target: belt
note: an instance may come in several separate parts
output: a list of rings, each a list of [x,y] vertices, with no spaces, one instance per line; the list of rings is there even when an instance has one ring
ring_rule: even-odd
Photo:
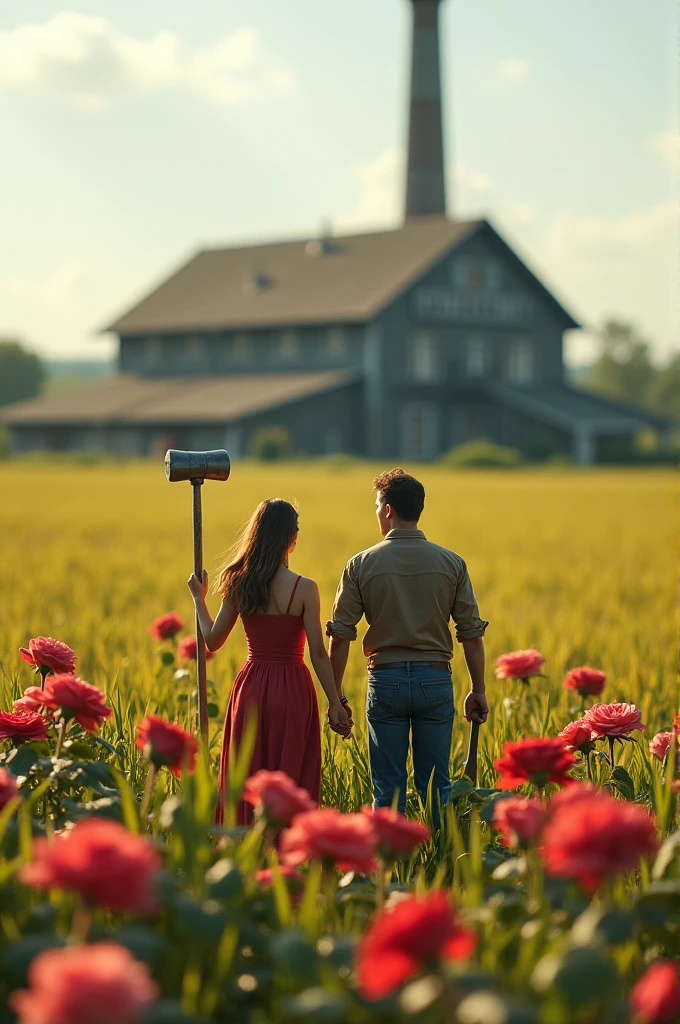
[[[442,661],[409,661],[408,663],[412,665],[425,666],[442,670],[450,670],[450,663]],[[384,663],[378,665],[374,663],[372,658],[369,658],[367,665],[369,670],[378,670],[397,667],[406,664],[406,660]]]

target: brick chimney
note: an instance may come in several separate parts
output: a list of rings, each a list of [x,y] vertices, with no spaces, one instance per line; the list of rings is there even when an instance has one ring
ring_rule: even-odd
[[[440,0],[409,0],[413,8],[413,26],[408,156],[405,214],[406,218],[430,215],[446,216],[446,202],[444,162],[438,12]]]

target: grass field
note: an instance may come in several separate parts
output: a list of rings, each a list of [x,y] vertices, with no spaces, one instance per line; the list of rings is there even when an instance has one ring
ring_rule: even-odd
[[[487,653],[489,660],[507,650],[536,646],[545,656],[548,679],[536,683],[541,692],[550,691],[552,720],[542,723],[546,731],[556,731],[569,721],[569,700],[560,685],[566,668],[587,663],[607,671],[606,700],[628,700],[641,706],[648,736],[668,725],[678,704],[675,673],[676,491],[671,471],[588,470],[582,471],[449,472],[432,466],[418,469],[428,492],[422,525],[429,538],[457,550],[467,560],[483,616],[489,619]],[[0,651],[3,687],[12,687],[19,673],[26,684],[17,649],[35,634],[52,635],[69,643],[79,654],[79,674],[108,693],[118,692],[132,717],[141,716],[147,704],[182,722],[186,711],[183,688],[169,673],[158,679],[156,647],[147,630],[156,615],[177,609],[192,630],[192,606],[186,584],[192,559],[190,486],[165,482],[162,464],[130,463],[78,466],[65,462],[29,461],[0,465]],[[206,567],[213,569],[258,500],[275,494],[299,503],[301,532],[292,568],[319,581],[324,615],[329,615],[337,582],[347,557],[379,539],[373,513],[372,465],[291,464],[266,466],[237,463],[228,482],[207,484],[203,489]],[[213,747],[219,744],[219,727],[233,676],[246,651],[240,625],[209,667],[220,715],[214,720]],[[346,686],[356,711],[358,748],[329,738],[337,766],[363,746],[364,664],[359,643],[353,645]],[[508,717],[502,698],[513,693],[512,684],[495,682],[491,665],[487,681],[492,711],[482,744],[489,756],[508,731]],[[454,660],[458,707],[467,678],[460,650]],[[466,725],[457,719],[453,761],[461,763]]]
[[[78,675],[103,690],[113,711],[97,736],[70,725],[62,748],[64,721],[35,715],[48,740],[27,743],[5,731],[0,759],[0,1021],[14,1021],[7,1003],[32,984],[33,963],[63,963],[72,956],[95,993],[91,944],[107,937],[157,980],[162,998],[144,1017],[145,1024],[370,1024],[492,1024],[658,1024],[680,1016],[680,859],[674,751],[661,762],[648,751],[654,733],[671,730],[679,706],[676,673],[676,484],[670,471],[591,470],[455,473],[431,466],[418,470],[428,493],[422,526],[430,538],[458,550],[469,564],[487,631],[489,721],[482,731],[479,785],[457,780],[440,830],[393,854],[381,844],[365,816],[313,811],[295,818],[275,849],[276,832],[262,812],[248,831],[230,827],[249,759],[247,749],[230,773],[226,828],[214,827],[215,765],[229,687],[246,651],[240,626],[210,665],[212,767],[200,756],[195,773],[152,769],[135,745],[136,727],[148,711],[192,729],[193,675],[164,664],[148,627],[164,611],[179,611],[189,634],[194,620],[186,582],[192,563],[190,486],[165,482],[162,465],[28,460],[0,463],[0,711],[33,680],[17,649],[35,635],[53,635],[76,650]],[[378,539],[370,481],[378,467],[337,462],[266,467],[237,463],[229,483],[204,486],[205,562],[213,569],[260,498],[278,495],[299,503],[301,532],[292,567],[319,580],[326,618],[345,559]],[[560,793],[532,773],[522,789],[542,800],[515,799],[516,813],[540,815],[540,833],[502,845],[496,816],[504,807],[494,764],[505,740],[555,734],[581,714],[581,701],[562,687],[566,669],[587,664],[608,673],[602,701],[638,704],[647,729],[616,745],[615,767],[603,745],[577,760]],[[349,743],[325,732],[322,801],[347,813],[371,800],[363,723],[365,675],[360,645],[353,645],[346,684],[358,725]],[[335,850],[303,848],[303,875],[287,884],[275,869],[300,822],[311,817],[329,842],[328,815],[336,821]],[[545,677],[523,683],[494,680],[492,660],[502,652],[535,646],[545,657]],[[49,877],[47,893],[24,871],[70,847],[81,870]],[[153,880],[155,909],[130,902],[151,855],[166,867]],[[444,944],[459,914],[472,943],[453,965]],[[378,862],[343,864],[362,826]],[[469,728],[459,717],[454,728],[452,774],[460,776]],[[90,1022],[123,1024],[101,996]],[[460,651],[453,660],[458,709],[467,683]],[[81,1006],[82,988],[75,977],[64,997]],[[411,792],[407,812],[431,823]],[[401,898],[409,928],[394,931]],[[275,870],[270,892],[260,874],[265,865]],[[556,848],[570,860],[564,872],[553,860]],[[119,987],[130,985],[129,968],[120,969]],[[591,777],[602,789],[596,796],[583,784]],[[71,1011],[48,1019],[73,1021]]]

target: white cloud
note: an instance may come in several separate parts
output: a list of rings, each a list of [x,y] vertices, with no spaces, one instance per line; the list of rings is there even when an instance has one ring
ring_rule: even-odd
[[[676,210],[675,203],[662,202],[620,218],[558,216],[553,222],[548,239],[549,247],[557,252],[570,252],[588,260],[598,262],[604,257],[624,261],[637,258],[643,251],[657,248],[661,245],[670,243],[675,230]]]
[[[521,80],[527,78],[531,72],[531,65],[525,60],[518,58],[509,58],[502,61],[499,66],[499,73],[502,78],[509,80]]]
[[[163,30],[147,41],[127,35],[104,18],[66,11],[41,24],[26,24],[10,31],[0,32],[0,90],[57,98],[83,109],[99,109],[123,97],[169,89],[179,89],[218,103],[235,104],[273,95],[287,97],[295,90],[295,74],[289,69],[276,66],[267,55],[258,30],[243,27],[204,49],[188,50],[177,34]]]

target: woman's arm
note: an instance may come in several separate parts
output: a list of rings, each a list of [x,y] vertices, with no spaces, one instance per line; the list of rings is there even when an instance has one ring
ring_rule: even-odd
[[[223,600],[219,611],[214,621],[210,615],[205,602],[208,584],[208,575],[206,570],[203,570],[203,580],[199,581],[194,573],[189,577],[188,584],[197,612],[202,635],[208,650],[215,651],[223,645],[235,625],[238,615],[227,600]]]
[[[305,579],[300,588],[304,603],[303,620],[309,648],[310,656],[314,670],[329,701],[329,720],[332,727],[344,735],[348,735],[350,731],[349,719],[340,701],[336,687],[332,667],[325,647],[320,617],[320,597],[317,584],[313,580]]]

